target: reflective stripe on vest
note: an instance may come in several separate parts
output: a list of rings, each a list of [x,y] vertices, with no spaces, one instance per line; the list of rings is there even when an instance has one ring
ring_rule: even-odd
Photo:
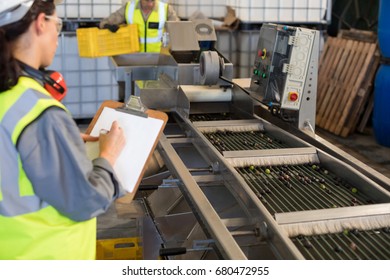
[[[165,25],[167,19],[168,5],[160,1],[155,1],[158,6],[157,12],[154,8],[149,17],[145,23],[142,13],[141,9],[138,8],[139,1],[132,1],[127,4],[126,9],[126,22],[129,24],[138,24],[138,29],[140,44],[140,50],[147,52],[160,52],[162,42],[161,42]],[[158,29],[147,28],[151,22],[158,22]]]
[[[12,90],[2,93],[0,99],[5,106],[1,108],[0,121],[1,129],[3,132],[1,136],[1,141],[6,148],[1,150],[0,167],[1,178],[0,201],[0,214],[7,216],[14,216],[37,211],[48,205],[35,196],[31,183],[28,179],[23,169],[19,154],[16,149],[16,144],[19,137],[24,128],[39,116],[43,111],[52,106],[57,106],[66,109],[63,105],[52,98],[47,92],[30,88],[36,86],[37,82],[28,78],[22,77],[19,82]]]
[[[49,107],[56,106],[66,110],[62,104],[54,99],[50,95],[41,85],[31,78],[21,77],[16,86],[9,90],[0,94],[0,140],[2,144],[0,148],[0,259],[94,259],[96,246],[96,218],[83,222],[76,222],[62,215],[54,208],[35,195],[32,185],[23,169],[20,157],[16,147],[19,137],[24,129],[44,112]]]

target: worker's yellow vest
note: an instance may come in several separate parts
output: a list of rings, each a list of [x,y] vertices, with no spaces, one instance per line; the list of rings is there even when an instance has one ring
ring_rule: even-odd
[[[0,195],[0,259],[94,259],[96,247],[96,218],[83,222],[76,222],[62,215],[54,208],[35,195],[32,184],[24,172],[19,154],[17,150],[17,142],[23,130],[49,107],[56,106],[66,110],[64,106],[56,100],[37,82],[31,78],[21,77],[16,85],[8,91],[0,93]]]
[[[153,10],[149,16],[149,17],[146,23],[143,18],[141,9],[138,8],[139,1],[132,1],[127,3],[126,8],[126,22],[129,24],[137,24],[138,28],[139,37],[140,43],[140,52],[160,52],[162,43],[162,38],[164,30],[165,23],[167,19],[168,8],[168,4],[161,2],[156,0],[156,4],[155,4],[158,8]]]

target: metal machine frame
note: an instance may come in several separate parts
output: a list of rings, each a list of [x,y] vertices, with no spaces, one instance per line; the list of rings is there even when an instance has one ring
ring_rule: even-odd
[[[133,81],[133,77],[126,80],[126,84],[133,83],[131,93],[136,93],[147,107],[165,111],[170,115],[169,121],[156,149],[163,159],[168,171],[144,179],[143,183],[157,179],[158,188],[145,199],[148,215],[145,221],[146,229],[143,234],[145,259],[155,259],[163,249],[178,247],[185,248],[185,254],[177,255],[172,251],[166,257],[170,259],[305,259],[303,252],[288,233],[287,227],[298,221],[303,224],[306,230],[317,230],[310,222],[317,223],[323,215],[329,217],[326,222],[335,223],[338,217],[358,217],[369,221],[371,216],[390,215],[390,180],[334,147],[314,134],[315,98],[316,71],[318,56],[315,51],[318,47],[318,36],[313,32],[311,49],[312,53],[307,59],[308,75],[300,80],[310,80],[299,89],[300,99],[286,101],[290,91],[289,86],[295,82],[290,79],[281,98],[280,109],[289,110],[290,120],[270,111],[263,103],[265,95],[255,87],[243,87],[232,81],[228,70],[216,85],[201,85],[193,82],[200,80],[199,63],[184,66],[170,62],[172,57],[167,56],[166,63],[158,66],[144,67],[162,75],[149,80]],[[263,163],[267,166],[279,166],[283,164],[309,164],[312,160],[318,162],[336,175],[356,186],[360,192],[368,193],[374,205],[345,206],[335,209],[324,207],[318,216],[317,208],[301,212],[294,210],[286,215],[270,212],[259,194],[238,171],[237,162],[252,165]],[[287,148],[256,149],[220,152],[217,148],[205,135],[204,131],[250,131],[254,129],[267,132],[277,139],[282,139]],[[219,97],[213,100],[208,97],[194,101],[186,85]],[[205,114],[231,116],[235,118],[195,121],[190,117]],[[118,73],[130,76],[133,70],[132,66],[119,67]],[[233,66],[222,57],[221,62],[226,62],[223,71]],[[298,30],[308,37],[309,31]],[[122,59],[114,56],[115,63]]]

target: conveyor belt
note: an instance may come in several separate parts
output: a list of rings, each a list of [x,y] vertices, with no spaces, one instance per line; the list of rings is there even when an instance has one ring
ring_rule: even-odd
[[[189,118],[191,122],[200,121],[209,121],[228,120],[235,120],[239,119],[237,116],[231,113],[227,112],[228,113],[217,113],[199,114],[191,114],[189,117]]]
[[[376,203],[369,195],[350,183],[325,168],[318,162],[310,162],[296,165],[287,164],[262,166],[251,165],[244,167],[236,167],[236,169],[269,212],[273,215],[279,213],[354,206],[372,204]],[[390,228],[362,231],[353,230],[330,234],[291,237],[292,241],[306,259],[337,259],[390,259]],[[291,148],[281,140],[274,137],[265,131],[217,131],[210,133],[202,133],[221,154],[227,151],[262,150]]]
[[[307,164],[305,165],[259,166],[250,166],[236,169],[245,180],[263,204],[271,214],[295,211],[301,211],[370,204],[375,203],[367,194],[362,193],[359,189],[316,164]],[[375,230],[361,231],[353,230],[335,234],[292,237],[291,239],[306,259],[370,259],[390,259],[390,228]]]
[[[243,177],[271,214],[295,211],[300,211],[360,205],[372,204],[374,202],[368,195],[363,193],[356,187],[352,185],[316,164],[308,164],[304,165],[294,165],[272,166],[263,167],[257,166],[251,166],[244,168],[235,168]]]
[[[205,137],[216,147],[219,152],[228,151],[250,150],[267,149],[288,148],[288,146],[281,140],[274,137],[268,133],[264,131],[249,131],[243,132],[221,131],[217,131],[212,133],[204,133]]]
[[[324,231],[321,226],[322,221],[312,212],[321,211],[331,214],[346,213],[353,212],[365,216],[365,222],[373,216],[361,210],[374,208],[388,202],[387,195],[345,165],[304,142],[258,119],[231,119],[230,114],[191,114],[190,119],[178,120],[179,127],[189,135],[188,139],[170,137],[163,141],[160,148],[169,164],[170,168],[183,183],[183,192],[190,202],[190,206],[200,217],[206,233],[216,241],[224,241],[226,236],[234,237],[247,258],[263,258],[268,252],[259,252],[255,241],[258,236],[252,233],[260,232],[259,236],[271,244],[270,250],[278,256],[289,259],[389,259],[389,235],[386,223],[372,223],[369,228],[364,226],[360,227],[353,223],[348,232],[343,232],[344,224],[335,230],[328,230],[328,220],[323,221],[326,225]],[[194,176],[181,170],[196,166],[203,166],[208,163],[215,164],[215,173]],[[238,252],[230,253],[231,240],[228,247],[221,243],[218,248],[225,258],[237,258]],[[214,182],[222,185],[225,192],[217,192]],[[290,230],[291,225],[297,225],[305,231]],[[226,198],[233,206],[225,211]],[[245,215],[246,205],[250,211],[250,219]],[[202,193],[193,195],[192,191],[201,189]],[[235,227],[239,227],[244,234],[238,234]],[[204,211],[206,205],[215,211]],[[221,228],[214,230],[217,223]],[[269,234],[264,233],[264,226]],[[222,208],[217,207],[222,203]],[[360,228],[358,233],[355,228]]]
[[[369,196],[361,192],[358,187],[350,184],[343,179],[337,176],[317,163],[309,163],[301,165],[248,166],[243,168],[235,168],[238,172],[245,180],[262,202],[267,208],[271,214],[294,211],[300,211],[371,204],[375,202]],[[282,140],[277,139],[265,131],[252,131],[236,132],[223,130],[210,133],[203,133],[210,142],[219,152],[228,151],[255,150],[288,148],[288,145],[284,144]]]
[[[350,231],[346,231],[336,234],[332,234],[309,236],[299,236],[292,239],[293,243],[297,246],[306,259],[319,260],[341,260],[345,259],[356,260],[383,260],[390,259],[390,228],[382,228],[382,229],[366,231],[358,231],[354,230]]]

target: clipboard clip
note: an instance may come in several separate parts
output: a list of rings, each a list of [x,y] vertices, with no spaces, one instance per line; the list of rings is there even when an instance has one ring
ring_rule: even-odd
[[[128,100],[125,104],[124,106],[116,108],[115,110],[131,114],[147,118],[148,116],[148,114],[146,112],[147,108],[145,107],[141,101],[139,96],[137,96],[131,95]]]

